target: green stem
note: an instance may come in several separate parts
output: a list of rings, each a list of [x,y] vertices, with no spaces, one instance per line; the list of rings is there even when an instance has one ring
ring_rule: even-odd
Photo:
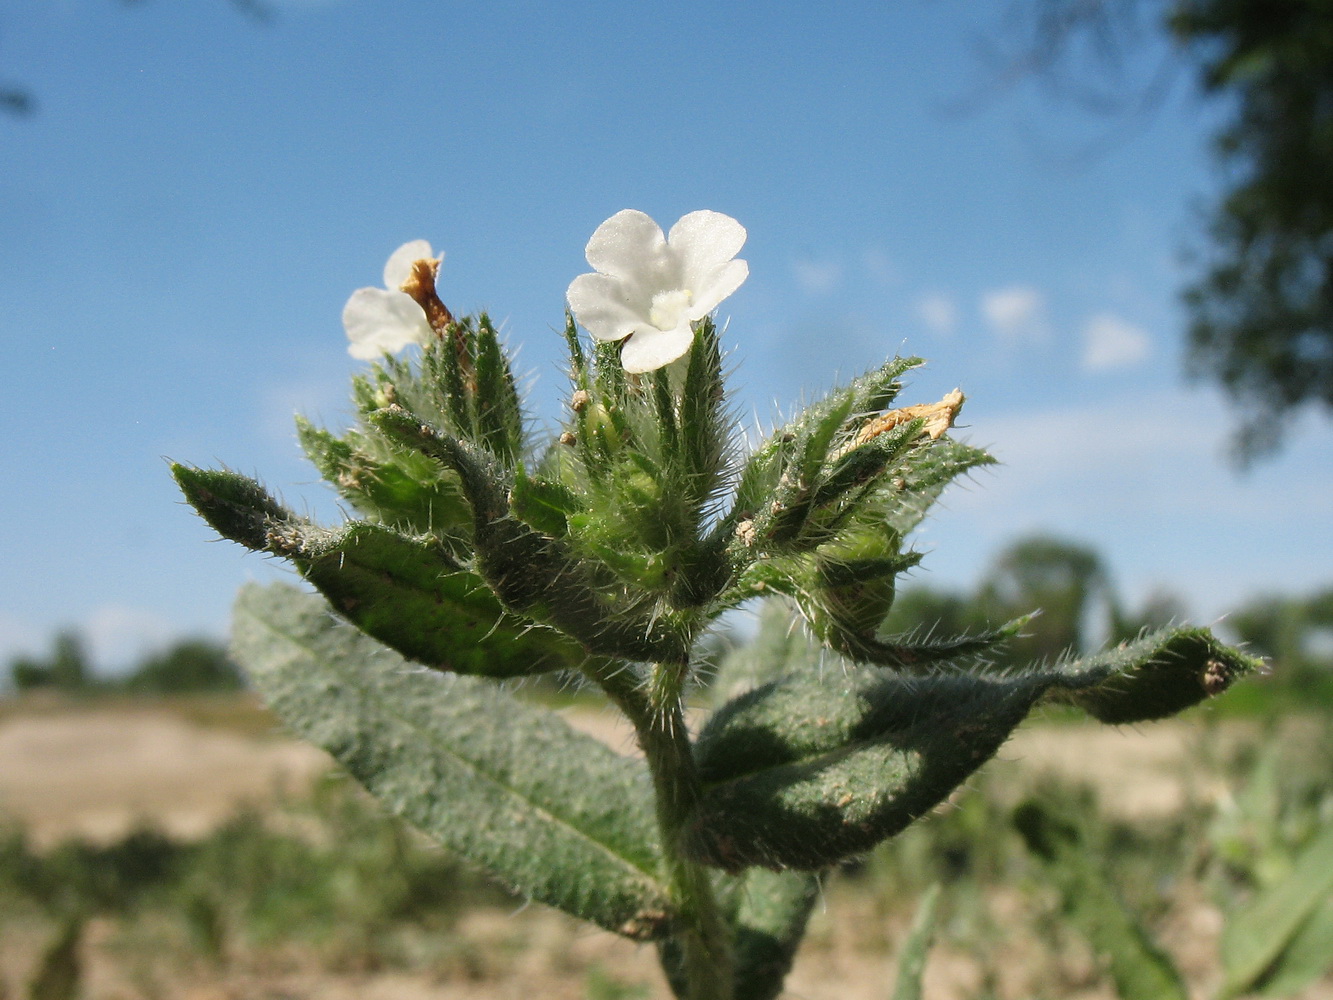
[[[718,904],[708,868],[689,859],[680,851],[681,835],[700,797],[701,787],[679,698],[665,705],[655,704],[632,676],[623,672],[610,676],[603,674],[596,679],[633,723],[653,779],[665,873],[678,916],[674,933],[680,950],[688,1000],[730,1000],[733,996],[733,974],[730,930]],[[665,669],[677,673],[677,665],[657,665],[655,675]]]

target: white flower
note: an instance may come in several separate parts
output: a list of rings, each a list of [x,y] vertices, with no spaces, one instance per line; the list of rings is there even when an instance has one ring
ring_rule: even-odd
[[[393,252],[386,264],[383,273],[385,288],[361,288],[352,293],[343,310],[342,319],[349,341],[348,353],[360,360],[375,360],[387,353],[397,353],[410,344],[426,344],[432,332],[422,307],[411,297],[400,289],[412,274],[413,265],[419,260],[435,258],[430,245],[426,240],[416,240],[405,244]]]
[[[691,323],[707,316],[749,276],[747,262],[734,259],[746,240],[746,231],[734,218],[712,211],[696,211],[683,216],[664,238],[661,228],[645,213],[624,209],[600,225],[586,247],[586,257],[597,273],[580,274],[570,285],[566,297],[577,320],[594,338],[603,341],[625,340],[620,359],[627,371],[638,373],[659,369],[688,352],[694,335]]]

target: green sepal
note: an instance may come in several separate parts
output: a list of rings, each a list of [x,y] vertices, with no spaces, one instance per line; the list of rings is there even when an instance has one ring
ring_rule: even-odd
[[[718,530],[730,535],[746,523],[745,537],[754,540],[748,543],[761,551],[784,551],[793,547],[805,549],[826,539],[816,536],[806,540],[802,533],[820,485],[828,485],[826,466],[831,459],[843,478],[862,458],[853,459],[850,466],[844,465],[847,455],[838,456],[835,451],[850,440],[860,422],[889,405],[901,389],[900,376],[923,363],[918,358],[897,358],[833,391],[804,410],[796,419],[774,431],[752,454],[741,471],[735,502]],[[833,500],[832,494],[824,495],[822,502]]]
[[[322,528],[286,509],[254,481],[234,473],[172,465],[172,472],[187,498],[218,533],[253,550],[286,558],[325,596],[334,610],[360,629],[413,660],[436,669],[500,678],[577,668],[586,656],[582,648],[570,639],[507,613],[478,576],[461,568],[433,537],[408,537],[382,525],[354,521],[336,529]]]
[[[1102,721],[1119,723],[1161,718],[1218,693],[1256,665],[1253,660],[1216,642],[1204,629],[1166,630],[1097,658],[998,679],[963,673],[909,678],[830,662],[821,675],[808,670],[774,681],[732,700],[713,715],[696,742],[698,769],[706,789],[686,835],[686,847],[696,859],[734,872],[750,865],[810,870],[825,867],[892,836],[942,800],[997,750],[1036,703],[1044,699],[1077,704]]]
[[[689,353],[684,385],[679,399],[681,464],[688,482],[691,506],[700,511],[715,497],[725,481],[733,421],[727,414],[720,344],[715,324],[710,317],[700,322]]]
[[[460,318],[440,337],[433,338],[422,348],[419,371],[408,361],[387,356],[372,369],[371,376],[354,382],[354,397],[361,419],[371,424],[373,413],[396,404],[486,451],[507,468],[516,465],[524,453],[524,431],[521,404],[508,359],[488,315]]]
[[[592,376],[574,330],[567,328],[574,386],[564,443],[549,450],[540,467],[545,471],[558,470],[559,479],[583,499],[583,508],[568,520],[571,547],[608,569],[626,589],[660,600],[682,613],[708,604],[729,581],[730,567],[722,545],[703,528],[729,484],[729,463],[734,421],[727,415],[717,330],[712,320],[698,322],[688,353],[677,364],[650,372],[627,376],[618,359],[618,348],[594,347]]]
[[[286,585],[248,586],[238,595],[233,626],[233,653],[267,703],[298,735],[325,749],[387,806],[460,855],[484,866],[515,891],[636,940],[651,940],[669,932],[673,916],[666,889],[656,876],[660,861],[650,787],[643,765],[572,729],[553,712],[522,702],[495,684],[477,679],[417,670],[369,638],[336,625],[321,599]]]
[[[515,469],[514,481],[510,496],[511,507],[518,518],[536,530],[557,539],[564,538],[569,532],[568,517],[584,509],[580,497],[564,484],[553,480],[527,474],[519,465]]]
[[[477,571],[506,608],[527,618],[553,626],[582,643],[591,653],[640,661],[687,662],[690,637],[671,617],[654,613],[654,608],[642,601],[615,608],[604,584],[593,579],[588,568],[564,543],[533,528],[511,512],[512,478],[484,451],[428,425],[401,408],[393,407],[376,412],[373,422],[389,436],[433,456],[456,471],[473,513]]]
[[[478,318],[477,331],[473,347],[476,385],[473,401],[473,416],[477,441],[508,465],[516,465],[523,453],[523,418],[519,394],[509,363],[489,316],[483,312]]]
[[[875,513],[892,530],[903,538],[917,526],[945,488],[956,478],[974,469],[997,463],[993,456],[981,449],[942,436],[929,446],[912,452],[909,459],[896,472],[891,489],[878,495],[874,507]]]
[[[435,534],[460,541],[453,549],[461,557],[471,529],[471,513],[460,491],[457,476],[429,457],[395,445],[378,435],[371,436],[352,429],[341,438],[297,415],[298,442],[322,475],[356,511],[381,523],[415,534]]]
[[[906,422],[853,448],[833,461],[814,492],[812,500],[814,509],[830,509],[834,517],[825,517],[821,526],[826,532],[835,529],[839,520],[846,518],[845,511],[857,509],[856,500],[866,488],[876,486],[879,476],[922,435],[923,422],[919,419]]]

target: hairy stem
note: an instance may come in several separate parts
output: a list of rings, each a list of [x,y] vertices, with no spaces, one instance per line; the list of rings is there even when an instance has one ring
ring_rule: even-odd
[[[681,834],[701,794],[700,783],[679,698],[664,706],[655,703],[629,673],[597,676],[597,680],[633,723],[652,776],[666,877],[677,912],[675,938],[679,947],[688,1000],[730,1000],[733,995],[733,974],[730,932],[712,888],[709,869],[684,856],[680,848]],[[679,668],[670,664],[665,668],[675,673]]]

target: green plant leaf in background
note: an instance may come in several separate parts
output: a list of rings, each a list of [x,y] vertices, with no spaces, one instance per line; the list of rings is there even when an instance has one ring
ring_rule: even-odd
[[[1188,1000],[1188,992],[1174,963],[1154,942],[1132,912],[1126,907],[1108,878],[1104,859],[1087,837],[1078,820],[1047,803],[1029,799],[1016,810],[1014,820],[1030,851],[1041,859],[1060,892],[1066,912],[1098,951],[1107,957],[1117,993],[1123,1000]]]
[[[365,636],[335,622],[322,599],[287,585],[248,586],[239,593],[234,615],[233,653],[268,704],[297,734],[325,749],[387,806],[463,857],[483,865],[514,890],[631,938],[648,940],[669,932],[672,917],[665,887],[659,882],[655,824],[646,770],[592,738],[579,733],[551,712],[523,703],[493,684],[478,679],[421,670]]]
[[[924,974],[927,956],[934,937],[936,913],[941,890],[939,883],[935,883],[926,892],[920,902],[907,938],[899,952],[897,974],[893,1000],[921,1000]]]
[[[1258,895],[1247,907],[1231,916],[1222,934],[1221,948],[1226,976],[1218,997],[1227,1000],[1260,986],[1261,991],[1275,996],[1301,988],[1333,965],[1333,827],[1326,826],[1301,852],[1288,876]]]
[[[27,994],[28,1000],[76,1000],[80,994],[83,977],[83,964],[79,954],[85,923],[84,917],[77,915],[66,920],[59,933],[43,953],[34,976],[29,984]]]

